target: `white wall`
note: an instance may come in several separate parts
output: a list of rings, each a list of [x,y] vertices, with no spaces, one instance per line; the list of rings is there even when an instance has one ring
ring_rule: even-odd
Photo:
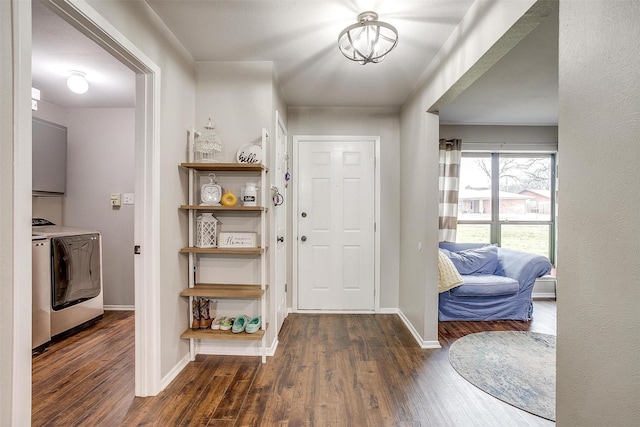
[[[260,142],[262,128],[272,130],[272,91],[273,85],[272,76],[273,62],[199,62],[197,66],[196,111],[196,129],[202,131],[210,117],[215,125],[216,129],[224,144],[223,160],[227,162],[236,162],[236,151],[244,144]]]
[[[464,150],[480,150],[535,151],[557,151],[558,131],[558,126],[506,126],[484,125],[440,125],[440,138],[449,139],[457,138],[462,140]]]
[[[135,175],[134,154],[135,118],[134,109],[130,108],[68,109],[67,182],[67,192],[64,198],[63,224],[99,230],[102,234],[103,282],[104,305],[115,307],[134,307],[134,262],[133,258],[134,232],[134,205],[123,205],[119,208],[110,206],[110,193],[134,193]]]
[[[640,147],[637,142],[640,131],[640,49],[637,42],[640,38],[640,3],[633,1],[590,1],[564,0],[560,2],[559,67],[559,156],[562,160],[559,214],[559,256],[563,267],[558,273],[557,424],[564,426],[640,426],[640,288],[638,284],[640,244],[640,200],[636,186],[639,181]]]
[[[178,208],[184,200],[183,184],[178,164],[185,160],[186,146],[186,130],[194,127],[195,107],[195,62],[147,4],[141,1],[107,1],[91,0],[87,2],[112,25],[161,68],[161,101],[159,190],[160,194],[160,266],[158,287],[161,291],[159,311],[160,315],[161,352],[160,356],[161,374],[164,378],[188,353],[188,342],[179,338],[186,328],[189,308],[186,299],[177,296],[186,285],[187,269],[187,258],[178,251],[187,244],[185,231],[187,227],[186,219],[180,216]]]
[[[437,227],[438,205],[437,182],[439,122],[434,114],[426,114],[444,97],[448,96],[457,83],[479,60],[496,62],[500,55],[485,55],[522,16],[535,1],[531,0],[499,0],[494,2],[479,1],[474,4],[435,59],[426,70],[422,83],[412,94],[401,108],[401,184],[402,194],[400,202],[403,207],[401,216],[400,271],[400,308],[415,330],[423,339],[426,345],[437,342],[437,250],[438,236]],[[414,201],[414,195],[421,190],[425,196],[425,200]],[[512,36],[508,41],[500,44],[510,46],[517,42]],[[422,242],[423,251],[417,253],[417,242]],[[519,36],[523,37],[528,33],[524,29]],[[419,187],[416,182],[426,180]],[[423,264],[424,269],[414,267]]]
[[[400,155],[399,112],[394,108],[319,108],[289,107],[289,145],[294,135],[309,135],[380,136],[381,208],[379,230],[381,243],[380,309],[394,309],[398,308],[399,268],[399,219],[400,215],[399,178]],[[293,151],[290,147],[290,157]]]

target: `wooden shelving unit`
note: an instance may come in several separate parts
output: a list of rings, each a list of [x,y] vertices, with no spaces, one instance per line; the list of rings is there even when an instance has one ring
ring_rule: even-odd
[[[262,289],[261,285],[257,284],[253,285],[233,284],[220,284],[198,283],[193,287],[183,290],[180,295],[186,297],[198,297],[216,298],[243,299],[256,299],[262,297],[266,289]]]
[[[206,329],[189,329],[181,334],[181,338],[186,339],[209,339],[233,341],[259,341],[263,339],[266,331],[261,329],[253,334],[248,334],[244,332],[238,333],[234,333],[229,330],[225,331]]]
[[[260,201],[263,205],[270,199],[267,194],[267,168],[262,164],[228,163],[204,163],[186,162],[179,165],[189,171],[189,199],[187,204],[180,205],[180,209],[188,211],[189,217],[189,246],[182,248],[180,252],[189,255],[189,270],[188,287],[179,294],[190,299],[189,326],[191,322],[191,303],[194,298],[205,298],[219,300],[218,304],[223,304],[225,300],[240,300],[253,299],[259,302],[262,325],[261,329],[253,334],[207,329],[188,329],[181,334],[181,338],[190,340],[191,358],[195,360],[195,340],[261,341],[262,363],[266,362],[266,351],[265,334],[267,329],[266,294],[268,287],[266,283],[266,213],[268,209],[264,206],[220,206],[200,205],[196,203],[196,185],[199,174],[210,172],[221,173],[223,181],[225,175],[236,176],[249,176],[260,179],[259,189]],[[195,247],[194,243],[196,212],[208,212],[237,217],[259,215],[260,225],[259,246],[254,248],[239,247],[227,248],[203,248]],[[219,255],[238,257],[253,256],[260,256],[260,283],[249,284],[243,283],[196,283],[196,273],[199,257],[210,257]],[[266,131],[262,130],[262,148],[266,149],[267,136]]]
[[[181,163],[180,166],[190,169],[206,172],[263,172],[261,171],[268,172],[268,169],[264,165],[260,164],[234,163],[197,163],[188,162],[184,163]]]
[[[264,253],[265,249],[260,247],[256,248],[208,248],[190,247],[186,247],[181,249],[180,253],[207,254],[218,254],[241,255],[260,255]]]
[[[237,213],[248,212],[250,213],[255,212],[267,211],[267,208],[260,206],[253,207],[251,206],[238,206],[234,207],[220,206],[194,205],[182,205],[179,209],[188,210],[196,210],[216,212],[233,212]]]

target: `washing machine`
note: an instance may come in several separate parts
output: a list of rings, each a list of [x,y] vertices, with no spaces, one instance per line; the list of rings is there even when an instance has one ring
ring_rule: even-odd
[[[41,237],[48,241],[50,246],[50,326],[51,340],[68,335],[89,325],[102,318],[104,313],[103,303],[102,258],[101,235],[99,231],[77,227],[63,226],[57,226],[46,220],[34,219],[32,223],[32,234],[33,238]]]

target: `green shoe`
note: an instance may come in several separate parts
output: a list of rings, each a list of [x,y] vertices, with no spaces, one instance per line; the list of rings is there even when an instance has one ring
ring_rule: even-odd
[[[261,319],[258,315],[257,317],[253,317],[247,324],[245,328],[245,332],[250,334],[255,333],[260,329],[261,325]]]
[[[233,319],[227,317],[223,317],[220,321],[220,330],[226,331],[231,329],[232,327]]]
[[[239,333],[244,331],[246,326],[249,321],[249,320],[248,316],[242,315],[237,317],[233,323],[232,330],[233,333]]]

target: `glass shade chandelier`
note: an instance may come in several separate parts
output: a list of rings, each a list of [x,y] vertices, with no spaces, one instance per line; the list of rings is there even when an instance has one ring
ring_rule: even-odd
[[[355,61],[363,65],[370,63],[380,63],[390,51],[396,47],[398,40],[398,33],[395,27],[385,22],[378,21],[378,14],[369,10],[358,15],[358,23],[349,26],[340,33],[338,40],[338,46],[343,55],[350,60]]]

